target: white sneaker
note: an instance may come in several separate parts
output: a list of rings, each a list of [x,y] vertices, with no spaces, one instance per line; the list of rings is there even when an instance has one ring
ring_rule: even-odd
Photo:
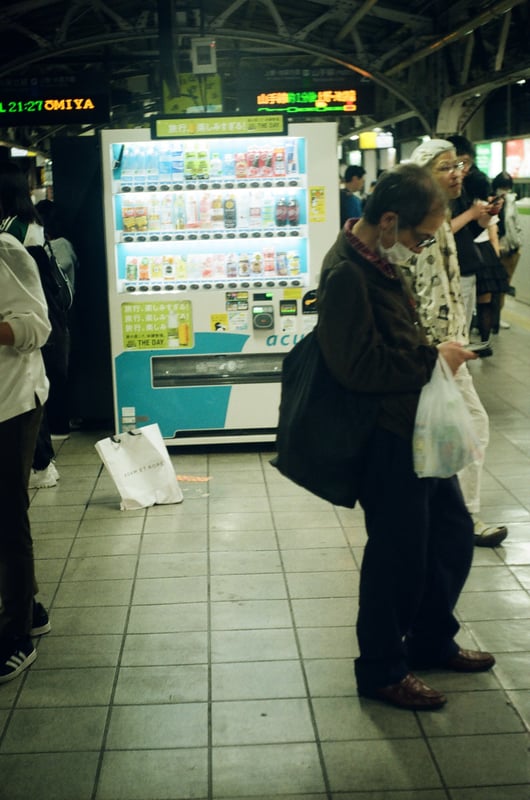
[[[47,468],[40,470],[32,469],[30,476],[28,487],[30,489],[49,488],[55,486],[59,478],[59,474],[53,462],[50,462]]]
[[[506,330],[510,329],[510,324],[502,320],[500,320],[499,325],[500,328]]]

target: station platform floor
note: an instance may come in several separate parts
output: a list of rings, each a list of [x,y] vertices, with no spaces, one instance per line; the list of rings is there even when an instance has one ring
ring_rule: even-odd
[[[271,445],[170,450],[185,498],[182,504],[120,513],[117,493],[95,450],[94,442],[110,432],[76,432],[57,447],[58,486],[32,492],[30,508],[42,602],[49,608],[52,631],[38,641],[38,660],[20,678],[0,687],[0,800],[343,800],[530,800],[530,309],[509,297],[504,317],[512,326],[494,338],[494,356],[471,364],[477,387],[490,416],[491,436],[484,477],[482,519],[509,525],[509,536],[498,549],[475,548],[472,571],[456,611],[461,622],[460,645],[492,650],[498,662],[491,674],[463,675],[439,672],[418,674],[449,696],[445,709],[420,714],[357,698],[351,662],[357,653],[355,622],[359,569],[365,538],[362,511],[333,507],[288,482],[269,464]]]

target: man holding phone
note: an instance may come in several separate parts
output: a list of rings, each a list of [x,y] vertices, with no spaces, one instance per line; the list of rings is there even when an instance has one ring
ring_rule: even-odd
[[[404,267],[410,278],[419,304],[418,311],[429,341],[437,345],[446,341],[456,341],[479,357],[485,357],[492,354],[491,348],[482,344],[477,346],[469,344],[469,329],[462,295],[460,273],[456,244],[448,218],[437,231],[434,244],[409,261]],[[411,156],[411,161],[429,170],[450,201],[459,197],[462,190],[463,166],[457,155],[453,144],[448,140],[435,139],[425,142],[415,149]],[[507,528],[503,525],[486,525],[477,516],[480,509],[480,489],[483,464],[483,460],[471,463],[459,473],[458,477],[468,511],[473,515],[475,530],[475,546],[496,547],[507,537]],[[456,373],[455,378],[471,415],[476,433],[484,452],[489,441],[489,419],[474,386],[472,377],[467,367],[464,363]]]

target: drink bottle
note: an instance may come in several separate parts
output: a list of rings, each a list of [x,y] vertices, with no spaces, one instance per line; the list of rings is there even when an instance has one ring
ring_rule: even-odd
[[[218,229],[223,228],[224,224],[224,220],[223,201],[221,194],[214,194],[212,198],[211,209],[211,227],[214,229]]]
[[[231,229],[235,228],[237,224],[236,211],[236,204],[234,194],[230,194],[225,197],[223,203],[223,209],[224,229]]]
[[[144,147],[137,149],[136,156],[134,179],[134,191],[144,191],[146,182],[146,152]]]
[[[185,203],[186,217],[186,228],[199,228],[199,216],[197,202],[194,194],[187,194]]]
[[[297,198],[293,194],[289,200],[287,210],[287,218],[289,226],[295,226],[299,225],[300,210]]]
[[[174,216],[175,222],[175,230],[183,230],[186,226],[186,212],[184,199],[182,195],[178,194],[175,200]]]
[[[209,192],[202,192],[200,197],[199,208],[199,224],[202,229],[209,229],[211,226],[211,201]]]
[[[298,172],[297,158],[296,147],[296,143],[294,139],[288,139],[286,143],[285,151],[286,159],[286,172],[288,176],[296,175]]]
[[[224,178],[233,178],[235,175],[235,166],[234,157],[232,153],[225,153],[223,160],[222,174]]]
[[[166,190],[171,187],[172,179],[172,164],[171,151],[169,145],[164,145],[159,152],[158,167],[158,173],[159,185],[162,190]]]
[[[187,180],[194,180],[197,176],[197,152],[193,146],[189,145],[184,152],[184,178]]]
[[[222,175],[223,167],[223,163],[218,152],[212,154],[210,161],[210,166],[209,170],[211,178],[217,178]]]
[[[161,226],[161,207],[159,198],[156,196],[149,197],[148,210],[148,230],[153,231],[159,231]]]
[[[121,166],[121,175],[120,179],[121,187],[121,191],[131,191],[134,185],[136,168],[136,152],[134,146],[128,144],[124,149]]]
[[[249,228],[249,196],[247,191],[244,190],[239,192],[237,203],[237,227],[243,230]]]
[[[288,209],[286,199],[282,196],[277,199],[275,207],[275,220],[276,226],[281,227],[285,226],[287,223],[288,213]]]
[[[173,201],[172,196],[170,193],[163,195],[161,204],[160,219],[160,229],[163,231],[169,231],[173,229]]]
[[[170,156],[171,158],[171,181],[173,186],[181,184],[184,179],[184,153],[182,145],[179,141],[173,143]]]
[[[274,227],[275,221],[275,212],[273,200],[272,196],[268,193],[263,200],[262,215],[262,224],[263,228],[268,229]]]
[[[275,177],[281,177],[285,176],[286,172],[285,159],[285,150],[283,146],[279,146],[274,148],[273,159],[273,172]]]
[[[250,193],[249,212],[249,226],[254,229],[259,229],[262,225],[262,197],[261,192],[255,191]]]
[[[153,147],[149,147],[146,152],[146,186],[149,191],[154,191],[158,188],[159,176],[159,166],[158,151]]]
[[[209,154],[207,149],[203,148],[198,151],[197,156],[197,160],[196,173],[195,177],[199,179],[208,179],[210,174],[209,161]]]

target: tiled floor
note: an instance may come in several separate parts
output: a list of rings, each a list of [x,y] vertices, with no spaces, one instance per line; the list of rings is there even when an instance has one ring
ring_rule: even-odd
[[[529,743],[530,695],[530,310],[512,301],[505,316],[513,326],[495,338],[495,357],[473,365],[477,386],[491,417],[491,438],[483,491],[483,518],[510,524],[504,548],[475,550],[474,566],[457,611],[462,622],[461,644],[491,649],[499,661],[493,673],[471,676],[437,673],[428,681],[449,694],[448,706],[439,712],[415,714],[357,698],[351,665],[357,650],[354,627],[360,561],[364,537],[362,513],[333,507],[291,485],[270,466],[271,449],[265,446],[171,452],[185,497],[183,504],[121,513],[112,483],[102,467],[92,443],[103,435],[77,433],[59,447],[57,463],[62,478],[57,488],[33,492],[31,511],[42,600],[49,606],[53,630],[38,643],[38,660],[20,679],[0,687],[0,799],[7,800],[176,800],[180,798],[334,800],[526,800],[530,797]]]

